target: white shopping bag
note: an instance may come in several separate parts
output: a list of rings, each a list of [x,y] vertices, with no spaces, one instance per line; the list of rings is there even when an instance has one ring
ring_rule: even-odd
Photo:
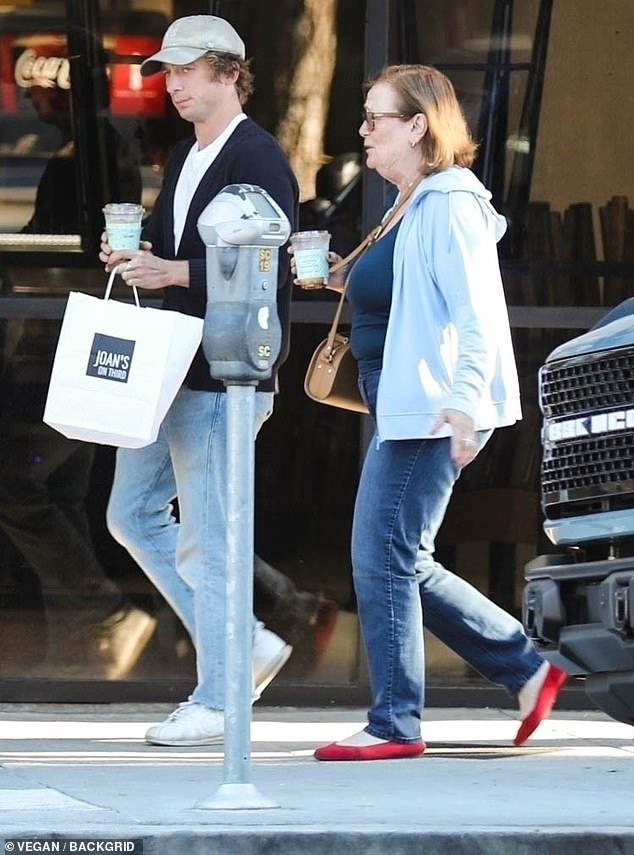
[[[103,300],[76,291],[69,294],[53,364],[43,421],[69,438],[122,447],[139,448],[155,441],[161,423],[182,383],[202,338],[203,320],[173,311],[141,307],[134,288],[136,304],[119,302],[109,298],[114,276],[113,271]]]

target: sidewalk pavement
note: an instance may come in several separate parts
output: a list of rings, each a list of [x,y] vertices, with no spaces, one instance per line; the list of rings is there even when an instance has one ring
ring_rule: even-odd
[[[365,723],[365,711],[340,709],[253,708],[250,779],[256,792],[280,805],[270,809],[209,810],[196,806],[215,795],[226,779],[221,746],[185,749],[156,748],[143,743],[144,730],[172,710],[167,705],[46,705],[4,705],[0,715],[0,852],[55,851],[74,852],[125,851],[147,855],[341,855],[442,855],[634,855],[634,747],[632,727],[610,720],[600,712],[555,712],[522,749],[511,745],[517,726],[512,709],[427,709],[423,728],[428,750],[421,758],[374,762],[319,763],[311,757],[314,746],[356,732]]]

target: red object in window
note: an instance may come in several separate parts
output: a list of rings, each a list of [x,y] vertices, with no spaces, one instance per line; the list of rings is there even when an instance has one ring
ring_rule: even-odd
[[[14,67],[13,46],[14,36],[10,34],[4,34],[0,35],[0,109],[7,112],[15,112],[17,105],[17,97],[15,80],[14,75]]]
[[[166,97],[163,75],[158,74],[143,78],[140,73],[140,65],[143,59],[159,50],[161,42],[160,37],[150,36],[115,35],[113,40],[114,44],[110,54],[110,105],[113,115],[134,115],[142,117],[161,117],[165,115]],[[140,57],[138,64],[129,59],[136,56]],[[125,58],[126,62],[118,62],[117,58]]]
[[[65,38],[59,34],[34,32],[23,35],[4,33],[0,36],[0,109],[5,112],[15,112],[21,109],[21,102],[31,86],[68,90],[71,86]],[[110,81],[110,108],[113,115],[131,115],[145,118],[152,117],[164,117],[166,109],[166,96],[163,76],[159,74],[145,78],[140,75],[140,62],[160,48],[161,41],[159,36],[133,36],[112,34],[103,37],[110,59],[108,72]]]

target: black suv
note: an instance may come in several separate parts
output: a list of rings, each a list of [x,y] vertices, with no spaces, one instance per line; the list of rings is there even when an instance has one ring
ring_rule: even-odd
[[[598,707],[619,721],[634,724],[634,297],[614,308],[593,329],[553,350],[539,373],[540,407],[543,415],[541,489],[545,533],[564,552],[537,557],[525,567],[526,584],[523,596],[523,624],[545,657],[574,675],[584,676],[586,692]]]

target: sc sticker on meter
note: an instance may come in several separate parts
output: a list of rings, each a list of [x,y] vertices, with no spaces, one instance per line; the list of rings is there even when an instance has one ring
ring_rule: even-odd
[[[266,273],[270,272],[271,268],[272,260],[272,250],[267,248],[261,248],[259,251],[259,272]]]

